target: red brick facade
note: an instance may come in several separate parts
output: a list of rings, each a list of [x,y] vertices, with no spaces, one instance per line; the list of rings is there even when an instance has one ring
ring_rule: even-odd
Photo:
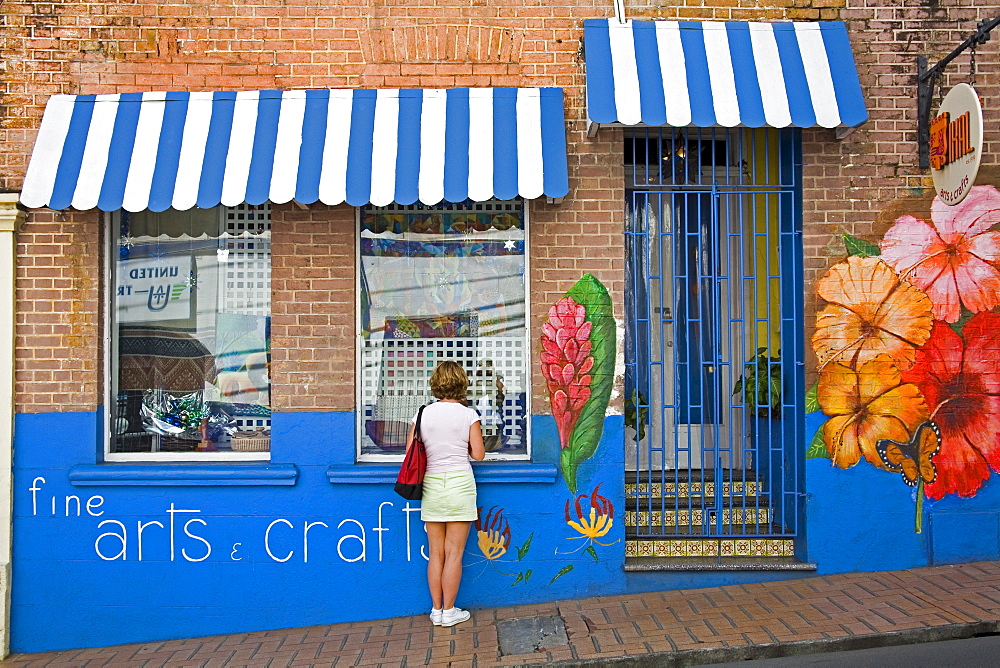
[[[586,138],[582,21],[614,14],[612,1],[551,4],[472,1],[323,3],[312,0],[225,2],[131,0],[126,2],[5,2],[0,106],[0,189],[18,191],[46,99],[53,93],[107,93],[131,91],[367,87],[559,86],[565,88],[571,194],[559,205],[530,202],[532,331],[537,331],[547,308],[586,271],[595,274],[609,289],[619,318],[624,299],[622,131],[604,128],[595,139]],[[840,0],[790,0],[763,7],[747,0],[714,0],[710,6],[625,2],[631,18],[766,20],[846,20],[871,118],[866,125],[842,141],[822,128],[803,132],[806,314],[815,312],[814,282],[843,251],[841,233],[872,237],[885,231],[901,198],[930,198],[929,178],[916,162],[916,56],[941,57],[974,29],[977,20],[994,16],[1000,6],[976,7],[965,0],[926,3],[867,0],[845,8]],[[289,205],[273,207],[273,398],[277,410],[352,410],[354,361],[355,323],[355,213],[351,207],[312,206],[306,211]],[[101,226],[98,212],[32,212],[18,238],[17,411],[91,411],[101,402]],[[997,172],[999,102],[997,40],[980,48],[977,83],[986,111],[986,173]],[[946,84],[967,80],[968,58],[964,55],[950,69]],[[547,412],[542,379],[535,371],[535,412]]]
[[[101,362],[100,296],[102,288],[100,278],[100,216],[98,212],[54,211],[44,210],[30,215],[18,239],[17,270],[16,374],[15,389],[18,411],[36,412],[92,409],[97,404],[103,376]]]

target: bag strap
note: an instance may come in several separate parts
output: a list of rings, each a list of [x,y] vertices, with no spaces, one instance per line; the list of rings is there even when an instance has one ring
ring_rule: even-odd
[[[427,404],[420,406],[416,419],[414,433],[415,437],[416,437],[422,441],[421,427],[421,423],[422,415],[423,411]]]

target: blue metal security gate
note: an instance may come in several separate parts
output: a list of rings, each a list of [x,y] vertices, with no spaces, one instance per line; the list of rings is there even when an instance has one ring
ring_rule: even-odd
[[[798,132],[757,129],[650,129],[626,138],[625,163],[628,174],[626,390],[628,475],[635,480],[629,502],[635,513],[634,534],[637,539],[674,536],[719,538],[794,537],[800,529],[804,402],[801,223]]]

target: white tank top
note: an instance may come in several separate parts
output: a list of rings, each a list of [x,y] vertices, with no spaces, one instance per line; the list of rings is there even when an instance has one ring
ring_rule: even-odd
[[[469,458],[469,434],[472,424],[480,421],[480,416],[475,410],[458,403],[437,401],[424,408],[421,424],[421,433],[428,457],[427,474],[472,470]],[[413,416],[412,423],[416,422],[416,415]]]

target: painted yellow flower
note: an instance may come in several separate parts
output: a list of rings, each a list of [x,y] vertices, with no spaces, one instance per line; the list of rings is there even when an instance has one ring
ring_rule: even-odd
[[[588,494],[578,495],[575,500],[575,521],[570,513],[571,500],[567,500],[565,508],[566,523],[582,535],[573,537],[593,539],[603,536],[609,532],[613,525],[614,507],[610,500],[598,494],[598,490],[603,483],[599,483],[589,496],[590,502],[589,512],[585,513],[581,501],[588,499]]]
[[[853,256],[833,267],[818,283],[817,294],[829,304],[818,314],[816,329],[812,342],[821,366],[836,361],[858,368],[884,354],[904,370],[913,366],[916,348],[924,344],[930,337],[933,305],[926,294],[906,281],[902,281],[892,268],[879,258]]]
[[[479,548],[487,560],[494,560],[504,555],[510,546],[511,538],[509,524],[502,514],[503,508],[497,509],[494,505],[483,518],[481,514],[481,508],[479,508],[479,516],[475,523]]]
[[[899,442],[908,442],[918,426],[929,419],[929,409],[916,384],[903,382],[901,372],[897,365],[884,354],[855,370],[840,363],[829,363],[821,373],[817,393],[819,403],[824,413],[833,417],[823,424],[824,439],[834,466],[847,468],[859,462],[862,456],[878,468],[886,468],[876,449],[876,443],[884,438]]]

